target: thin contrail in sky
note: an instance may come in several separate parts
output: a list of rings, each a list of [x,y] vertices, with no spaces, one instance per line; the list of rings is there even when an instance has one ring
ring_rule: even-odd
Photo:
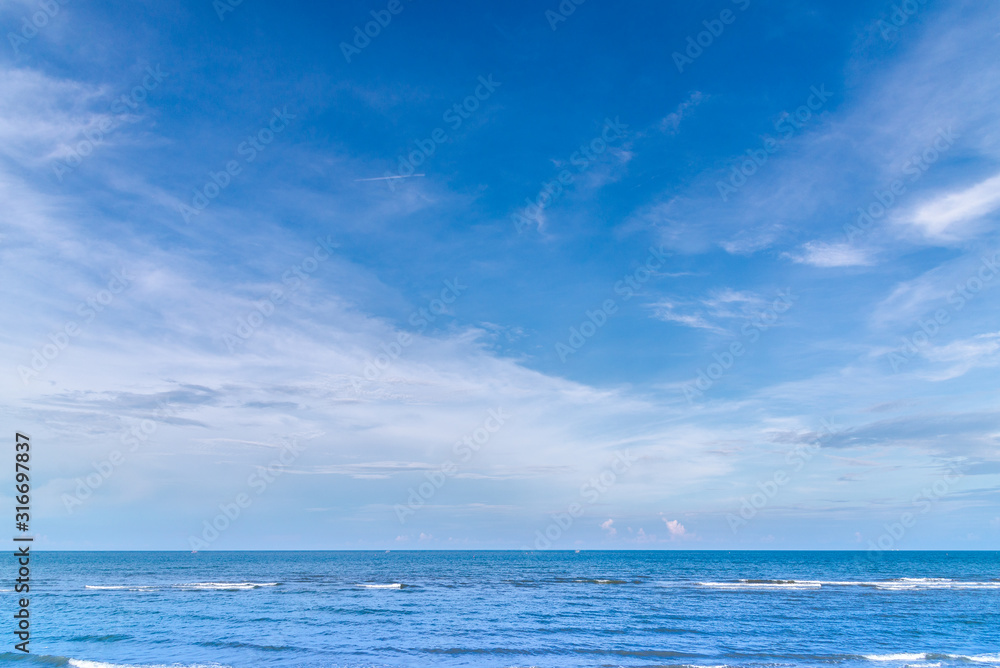
[[[377,177],[369,178],[355,179],[355,182],[385,180],[425,176],[425,174],[420,174],[389,176]]]

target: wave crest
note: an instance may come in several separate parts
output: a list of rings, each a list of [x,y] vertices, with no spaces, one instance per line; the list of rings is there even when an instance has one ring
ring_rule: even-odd
[[[208,590],[237,591],[250,590],[265,587],[277,586],[281,583],[274,582],[204,582],[202,583],[189,583],[154,585],[85,585],[84,588],[90,590],[113,590],[136,591],[160,591],[168,589],[175,589],[187,591]]]
[[[406,585],[399,583],[377,584],[379,583],[362,583],[360,584],[356,584],[356,586],[364,588],[375,589],[403,589]]]

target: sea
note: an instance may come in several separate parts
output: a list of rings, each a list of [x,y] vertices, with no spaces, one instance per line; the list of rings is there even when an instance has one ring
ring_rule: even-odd
[[[30,655],[14,650],[16,595],[1,579],[6,604],[0,627],[0,665],[93,668],[150,666],[273,667],[605,667],[624,666],[918,668],[1000,666],[1000,552],[605,551],[392,551],[384,552],[41,552],[31,555]]]

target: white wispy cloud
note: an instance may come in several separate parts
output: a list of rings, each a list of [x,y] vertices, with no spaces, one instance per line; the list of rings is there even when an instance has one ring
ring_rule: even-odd
[[[1000,364],[1000,332],[981,334],[970,338],[957,340],[947,344],[938,346],[931,345],[921,350],[921,354],[929,361],[946,367],[943,371],[931,373],[931,377],[935,380],[948,380],[962,376],[974,368],[993,367]]]
[[[8,69],[0,68],[0,142],[0,152],[16,160],[23,166],[41,167],[54,158],[68,151],[68,145],[83,140],[85,131],[97,128],[101,122],[110,119],[111,115],[107,107],[100,111],[99,102],[106,99],[110,88],[50,76],[33,69],[24,68]]]
[[[944,239],[956,239],[966,233],[982,218],[1000,209],[1000,173],[970,187],[938,196],[915,209],[904,221],[916,227],[929,237]]]
[[[754,292],[729,288],[711,291],[707,296],[697,300],[663,299],[649,305],[653,313],[653,317],[668,322],[673,322],[689,327],[719,333],[725,333],[730,323],[736,319],[747,318],[760,313],[767,305],[768,301]]]
[[[806,242],[797,251],[783,254],[794,262],[824,268],[863,266],[869,266],[875,263],[870,251],[852,246],[846,243]]]
[[[717,333],[723,333],[727,330],[709,322],[702,314],[684,313],[679,313],[676,311],[677,305],[668,301],[663,301],[651,305],[654,317],[667,322],[674,322],[689,327],[697,329],[702,329]]]
[[[928,174],[936,175],[947,165],[960,173],[965,167],[954,162],[971,145],[976,154],[993,164],[1000,158],[1000,123],[990,110],[1000,98],[1000,66],[995,56],[997,7],[963,5],[954,5],[935,14],[932,28],[909,33],[916,41],[873,75],[849,81],[843,89],[830,88],[833,98],[821,111],[826,116],[812,119],[799,132],[781,141],[777,151],[724,202],[720,197],[717,183],[728,182],[732,166],[712,167],[680,188],[673,187],[635,210],[623,226],[627,229],[656,229],[663,243],[682,252],[701,253],[716,245],[735,255],[750,255],[771,247],[806,225],[821,229],[838,229],[857,218],[856,208],[874,202],[874,191],[885,191],[893,180],[901,180],[907,188],[869,233],[887,246],[891,236],[908,236],[905,226],[884,224],[900,218],[927,194],[924,188],[939,188]],[[988,192],[962,186],[961,197],[931,203],[917,218],[926,229],[954,233],[996,204]],[[945,154],[937,155],[930,166],[923,156],[942,129],[954,128],[959,141]],[[870,72],[872,54],[861,46],[847,69]],[[920,180],[910,180],[913,165],[920,165]],[[748,140],[745,150],[760,149],[760,141]],[[762,122],[760,134],[780,135]],[[734,151],[728,163],[746,157],[741,151]]]
[[[951,306],[950,300],[956,299],[958,287],[967,286],[970,281],[979,281],[980,285],[988,287],[1000,278],[993,269],[1000,261],[1000,252],[990,250],[985,253],[979,252],[968,253],[930,268],[916,277],[901,281],[893,286],[886,297],[877,304],[873,311],[872,322],[880,327],[912,322],[916,318],[926,316],[932,307]],[[969,294],[971,300],[981,301],[989,298],[975,295]],[[966,298],[962,296],[962,303],[967,302]]]
[[[689,97],[679,104],[676,109],[661,120],[659,126],[661,131],[673,134],[678,131],[681,123],[684,119],[692,114],[705,98],[704,94],[698,90],[689,95]]]

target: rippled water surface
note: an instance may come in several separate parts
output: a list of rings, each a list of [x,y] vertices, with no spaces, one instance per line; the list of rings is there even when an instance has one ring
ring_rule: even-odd
[[[392,552],[38,553],[32,558],[32,655],[14,653],[11,615],[0,664],[24,666],[269,666],[832,666],[871,667],[1000,666],[1000,553],[967,553],[679,552]],[[13,594],[7,590],[8,610],[13,610]]]

